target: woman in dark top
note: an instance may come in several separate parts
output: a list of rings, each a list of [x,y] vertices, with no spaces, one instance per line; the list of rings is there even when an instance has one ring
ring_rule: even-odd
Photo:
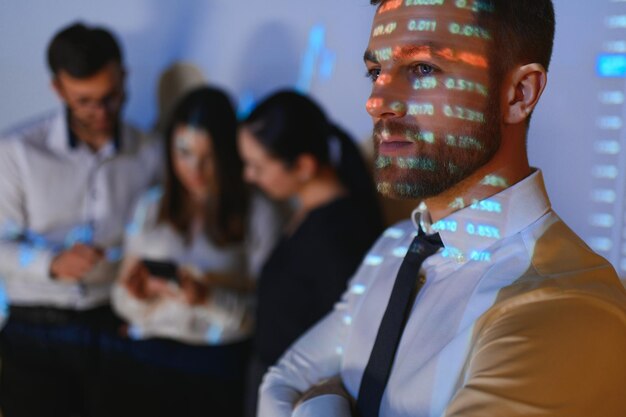
[[[297,205],[284,234],[262,269],[258,282],[257,328],[254,340],[254,353],[249,376],[249,415],[254,415],[258,387],[265,372],[299,336],[330,311],[345,289],[348,280],[355,271],[367,251],[382,230],[382,222],[373,184],[366,166],[355,144],[343,131],[329,122],[323,112],[311,99],[291,91],[275,93],[259,105],[242,124],[238,139],[239,147],[245,166],[245,178],[258,186],[272,198],[281,201],[291,200]]]

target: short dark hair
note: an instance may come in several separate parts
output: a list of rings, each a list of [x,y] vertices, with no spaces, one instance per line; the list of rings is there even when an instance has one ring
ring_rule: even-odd
[[[199,87],[185,95],[177,104],[170,118],[166,132],[165,151],[167,166],[164,194],[159,211],[159,221],[167,223],[174,227],[188,242],[191,238],[193,214],[190,195],[186,192],[183,185],[177,177],[175,172],[172,151],[175,129],[180,126],[192,126],[209,134],[212,143],[215,178],[217,185],[217,195],[211,197],[204,211],[204,228],[205,236],[218,247],[243,241],[249,202],[249,191],[242,178],[243,163],[238,153],[236,142],[237,119],[232,103],[224,91],[210,87]]]
[[[494,69],[497,75],[501,75],[518,64],[539,63],[548,69],[552,53],[555,29],[555,15],[552,0],[476,0],[477,20],[490,31],[494,40],[494,47],[491,52],[491,61],[497,65]],[[388,0],[371,0],[371,4],[376,5],[386,2]]]
[[[66,72],[71,76],[77,78],[86,78],[93,75],[106,66],[110,62],[122,63],[122,54],[118,43],[110,31],[100,27],[88,27],[81,23],[75,23],[63,29],[55,35],[48,47],[47,53],[48,65],[53,74],[56,75],[62,70]]]

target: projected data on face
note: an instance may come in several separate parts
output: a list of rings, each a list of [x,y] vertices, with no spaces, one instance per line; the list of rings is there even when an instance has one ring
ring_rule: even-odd
[[[597,95],[597,106],[598,110],[595,126],[597,136],[593,143],[594,161],[590,174],[594,180],[591,196],[593,210],[588,219],[591,230],[589,236],[584,236],[593,248],[612,262],[621,277],[626,277],[626,201],[623,196],[626,185],[626,162],[622,144],[626,138],[626,131],[623,126],[626,113],[626,19],[623,1],[607,0],[610,14],[604,17],[603,35],[604,39],[596,58],[596,73],[602,85]]]
[[[479,22],[478,15],[491,13],[480,1],[407,0],[386,2],[377,11],[370,35],[370,41],[364,56],[368,76],[372,81],[372,92],[366,106],[375,124],[373,135],[377,157],[375,163],[378,189],[382,194],[393,197],[422,198],[438,194],[461,180],[489,159],[498,146],[499,134],[490,121],[498,114],[489,94],[490,77],[489,52],[493,42],[491,32]],[[472,203],[463,201],[463,207]]]

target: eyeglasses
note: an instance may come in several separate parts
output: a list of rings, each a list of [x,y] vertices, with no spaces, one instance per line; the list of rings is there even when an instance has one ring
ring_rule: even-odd
[[[125,99],[125,94],[122,88],[100,99],[84,98],[80,98],[76,100],[68,100],[68,105],[74,110],[83,113],[92,113],[102,108],[107,111],[114,111],[118,110]]]

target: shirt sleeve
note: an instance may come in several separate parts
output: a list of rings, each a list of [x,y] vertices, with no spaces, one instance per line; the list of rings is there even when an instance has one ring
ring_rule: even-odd
[[[299,405],[294,411],[292,417],[316,417],[320,416],[329,417],[351,417],[351,411],[349,401],[341,396],[333,394],[329,394],[313,398]]]
[[[9,279],[16,277],[23,279],[35,281],[46,281],[51,279],[50,270],[50,265],[55,253],[42,239],[38,239],[34,236],[29,236],[24,187],[19,168],[17,143],[15,138],[0,139],[0,276]]]
[[[446,410],[445,417],[587,417],[592,416],[615,417],[623,416],[626,405],[623,395],[626,384],[626,315],[623,306],[588,296],[561,296],[547,301],[528,300],[518,305],[508,305],[490,317],[479,331],[467,365],[466,379]]]
[[[342,321],[347,305],[348,291],[330,313],[296,341],[287,351],[275,366],[271,367],[265,376],[259,392],[259,402],[258,417],[291,417],[295,403],[303,393],[322,380],[338,375],[340,371],[344,345],[347,335],[347,328]],[[317,413],[327,409],[323,405],[328,405],[324,397],[334,397],[326,396],[310,400],[297,407],[305,407],[306,413],[298,415],[330,415]],[[339,416],[342,414],[329,414]]]

